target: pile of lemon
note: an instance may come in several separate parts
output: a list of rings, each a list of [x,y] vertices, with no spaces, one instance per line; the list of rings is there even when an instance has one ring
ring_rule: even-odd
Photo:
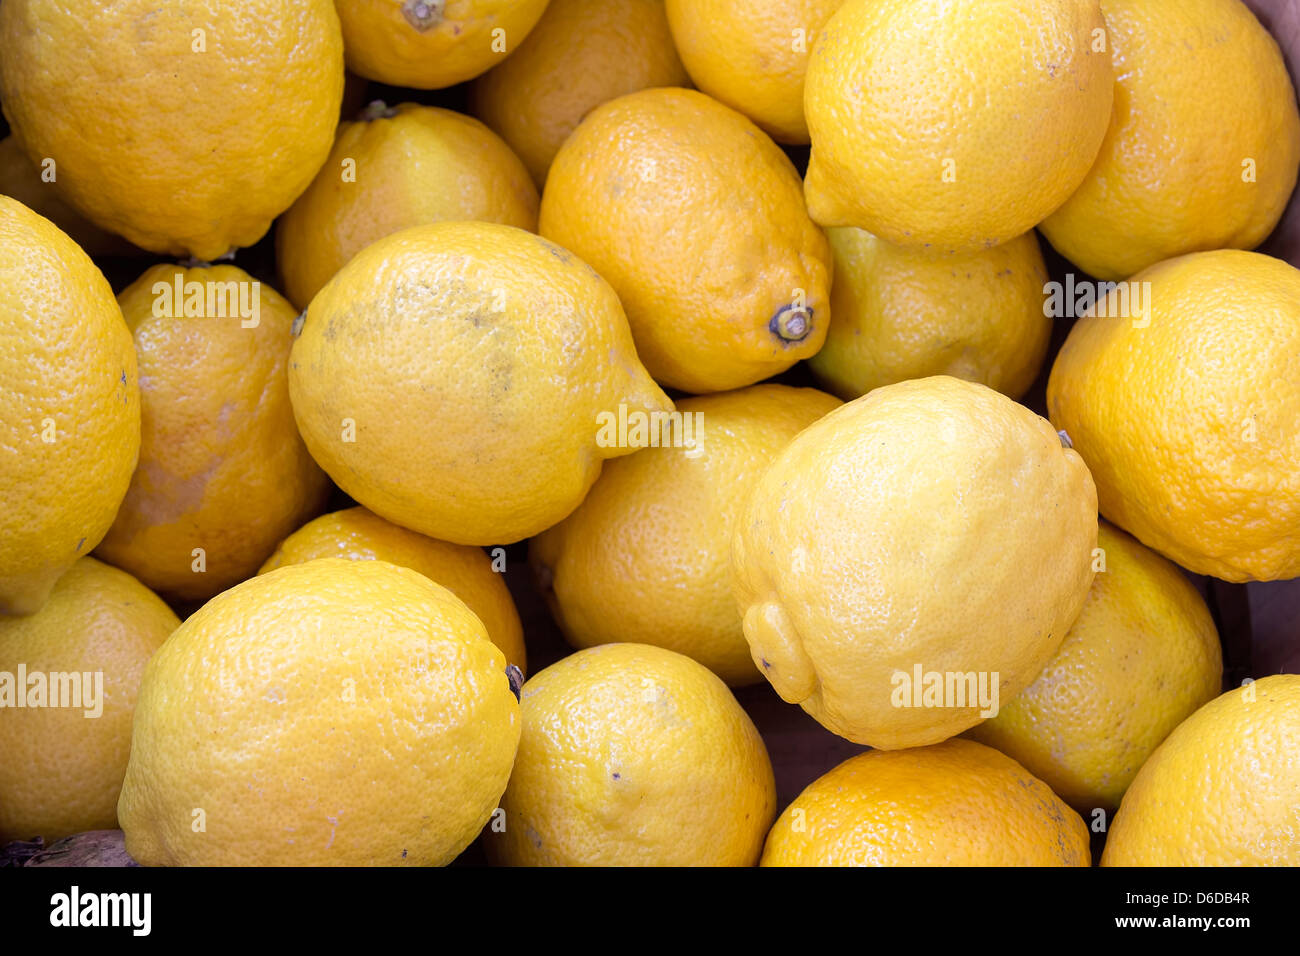
[[[1300,864],[1300,677],[1279,674],[1224,691],[1219,636],[1188,571],[1237,583],[1300,577],[1300,269],[1253,250],[1280,222],[1300,168],[1300,113],[1279,46],[1241,0],[525,0],[4,1],[0,6],[0,99],[12,136],[0,144],[0,843],[117,826],[142,864],[447,864],[476,839],[502,864],[1090,864],[1090,836],[1106,831],[1104,864]],[[729,688],[760,682],[863,750],[780,807],[765,742]],[[574,652],[527,679],[524,630],[503,577],[503,546],[526,540],[536,580]],[[1043,370],[1055,317],[1039,235],[1072,264],[1059,321],[1068,338],[1050,366],[1046,420],[1019,403]],[[465,83],[469,115],[392,96],[359,109],[368,81],[425,92]],[[274,228],[277,289],[243,270],[239,253]],[[116,297],[101,257],[148,256]]]

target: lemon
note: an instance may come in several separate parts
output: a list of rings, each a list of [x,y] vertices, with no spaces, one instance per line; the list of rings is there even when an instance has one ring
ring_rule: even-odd
[[[128,765],[118,808],[129,854],[143,865],[442,865],[459,855],[488,820],[507,782],[520,732],[519,708],[505,671],[506,661],[473,613],[455,595],[413,571],[384,562],[327,558],[278,569],[220,594],[183,623],[150,660],[140,689]]]
[[[686,399],[676,403],[683,420],[672,436],[676,446],[652,447],[608,463],[592,490],[572,515],[533,539],[529,557],[545,586],[548,601],[569,642],[579,648],[613,642],[649,643],[682,653],[705,665],[732,686],[762,680],[752,660],[730,586],[729,542],[747,491],[774,457],[799,431],[841,404],[818,390],[762,385],[732,392]]]
[[[521,689],[523,731],[514,769],[502,803],[505,829],[486,834],[486,845],[497,861],[510,865],[750,866],[757,863],[765,834],[775,812],[774,774],[761,736],[724,684],[703,666],[676,652],[640,644],[611,644],[579,651],[536,674]]]
[[[484,625],[490,639],[504,654],[507,661],[526,673],[526,655],[520,619],[502,575],[494,571],[493,561],[479,548],[446,543],[403,529],[358,506],[328,514],[307,523],[282,541],[258,573],[264,574],[275,569],[319,558],[336,557],[357,560],[381,560],[414,570],[451,591],[469,607]]]
[[[1181,721],[1220,693],[1222,678],[1222,659],[1217,630],[1203,599],[1179,569],[1122,532],[1102,522],[1099,530],[1097,572],[1084,607],[1056,653],[1032,684],[1013,699],[1002,704],[998,715],[974,727],[967,735],[1011,756],[1082,813],[1098,808],[1113,811],[1146,759]]]
[[[1046,393],[1052,423],[1066,432],[1096,480],[1101,513],[1147,545],[1191,571],[1233,581],[1286,579],[1300,575],[1300,394],[1300,271],[1284,262],[1252,252],[1227,250],[1190,254],[1154,266],[1113,291],[1075,325],[1055,361]]]
[[[1093,575],[1090,558],[1098,536],[1095,490],[1084,464],[1043,419],[985,386],[939,376],[883,387],[832,412],[798,434],[755,484],[732,541],[734,585],[753,659],[782,698],[799,705],[830,730],[855,742],[889,750],[935,743],[966,730],[991,714],[993,699],[1008,700],[1031,683],[1055,651],[1084,604]],[[1026,569],[1033,569],[1035,586],[1025,587]]]
[[[101,541],[126,493],[140,446],[140,396],[133,340],[107,282],[86,254],[53,224],[12,199],[0,197],[0,401],[0,499],[5,503],[0,522],[0,614],[30,614],[40,609],[58,576]]]
[[[352,259],[314,299],[291,354],[290,390],[299,428],[315,459],[350,496],[380,516],[424,535],[459,544],[509,543],[533,535],[558,522],[576,507],[598,475],[603,460],[636,450],[598,442],[598,416],[671,411],[672,405],[639,363],[617,295],[590,267],[563,248],[515,227],[481,222],[443,222],[404,230],[373,243]]]
[[[776,821],[767,839],[762,858],[762,866],[1088,866],[1090,862],[1089,833],[1082,819],[1043,783],[1014,761],[989,747],[959,739],[899,752],[870,751],[851,758],[810,784]]]
[[[856,226],[891,242],[954,251],[993,246],[1024,234],[1065,202],[1084,179],[1101,146],[1111,112],[1114,78],[1099,0],[847,0],[827,22],[813,48],[805,79],[804,107],[812,145],[806,180],[807,208],[822,226]]]
[[[651,89],[621,97],[592,110],[555,156],[542,198],[539,231],[588,261],[614,288],[625,307],[640,356],[657,381],[689,392],[702,393],[743,387],[782,371],[817,352],[825,337],[831,259],[824,234],[807,217],[797,172],[783,152],[745,117],[700,93],[678,89]]]
[[[1280,673],[1234,689],[1211,701],[1182,722],[1146,762],[1127,791],[1108,836],[1102,866],[1300,866],[1300,676]]]
[[[0,619],[0,796],[0,843],[42,836],[47,844],[79,831],[117,828],[117,800],[127,762],[136,696],[147,659],[181,622],[162,600],[126,573],[84,556],[59,578],[46,604],[35,615]]]
[[[1018,399],[1033,384],[1048,348],[1053,323],[1044,309],[1044,287],[1049,277],[1033,231],[992,248],[954,255],[935,255],[920,249],[888,243],[860,229],[845,227],[828,230],[834,261],[830,325],[824,347],[808,361],[815,375],[840,397],[850,400],[878,387],[910,379],[943,374],[981,383]]]

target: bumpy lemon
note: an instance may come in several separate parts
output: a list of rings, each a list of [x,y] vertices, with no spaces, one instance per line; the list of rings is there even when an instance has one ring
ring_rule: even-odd
[[[385,562],[327,558],[276,570],[225,591],[185,621],[149,661],[138,697],[130,757],[117,811],[130,855],[144,865],[442,865],[457,856],[490,818],[510,774],[521,724],[502,653],[490,642],[480,621],[458,598],[420,574]]]
[[[508,543],[536,534],[571,513],[597,478],[603,459],[633,452],[636,448],[598,441],[598,416],[669,411],[673,405],[639,364],[623,311],[613,290],[584,262],[553,243],[511,226],[478,222],[446,222],[410,228],[375,242],[353,258],[314,299],[292,352],[290,391],[301,432],[314,457],[348,494],[374,512],[411,530],[458,544]]]
[[[965,740],[951,740],[936,745],[897,752],[871,751],[851,758],[810,784],[777,820],[767,838],[762,866],[1088,866],[1090,862],[1089,834],[1083,820],[1045,785],[1013,760],[988,747]]]
[[[12,199],[0,196],[0,403],[0,499],[0,614],[30,614],[40,609],[56,580],[78,557],[88,554],[105,535],[128,487],[140,447],[140,399],[135,348],[109,284],[85,253],[53,224]]]
[[[782,151],[744,116],[693,90],[652,89],[621,97],[593,110],[556,155],[542,197],[539,232],[583,257],[616,289],[626,310],[641,358],[657,381],[693,393],[743,387],[782,371],[818,351],[826,333],[830,259],[826,238],[807,216],[796,170]]]
[[[121,310],[135,337],[140,373],[143,414],[139,464],[113,524],[98,549],[99,557],[134,574],[149,587],[176,599],[202,601],[253,575],[282,538],[321,508],[330,484],[298,436],[288,392],[287,367],[296,313],[280,295],[233,265],[192,268],[158,264],[119,295]]]
[[[1044,287],[1049,277],[1033,231],[1001,245],[964,254],[940,255],[887,242],[853,226],[827,230],[834,257],[830,328],[823,348],[808,361],[815,375],[840,397],[850,400],[880,386],[910,379],[943,374],[981,383],[1018,399],[1034,382],[1048,348],[1053,323],[1044,307]]]
[[[320,558],[335,557],[357,560],[382,560],[417,571],[451,591],[469,607],[483,623],[491,640],[504,654],[507,661],[526,672],[526,657],[521,622],[502,574],[495,573],[492,561],[481,549],[439,541],[395,525],[358,506],[324,515],[310,522],[283,540],[258,573],[263,574],[278,568]]]
[[[830,226],[856,226],[895,243],[928,246],[944,251],[989,247],[1023,234],[1060,206],[1083,180],[1099,150],[1110,118],[1114,79],[1099,0],[848,0],[826,23],[807,66],[804,106],[812,144],[806,184],[809,211],[817,222]]]
[[[6,0],[0,12],[0,101],[17,139],[32,162],[54,159],[62,196],[94,223],[154,252],[212,260],[233,248],[252,245],[307,186],[327,155],[339,112],[343,83],[343,51],[338,19],[329,0],[277,0],[260,3],[187,3],[182,0],[97,0],[70,5],[54,0]]]
[[[45,606],[34,615],[0,620],[0,843],[40,836],[48,843],[78,831],[117,828],[117,802],[130,748],[132,718],[138,689],[147,659],[181,622],[163,601],[128,574],[84,556],[58,580]]]
[[[1029,687],[1002,705],[999,714],[971,729],[968,735],[1011,756],[1082,813],[1097,809],[1113,810],[1149,755],[1185,718],[1221,692],[1222,658],[1216,626],[1198,592],[1178,568],[1105,522],[1099,528],[1096,574],[1084,607],[1053,658]]]
[[[1085,602],[1092,576],[1091,553],[1097,538],[1096,494],[1085,465],[1042,418],[983,385],[940,376],[883,387],[834,411],[799,433],[756,484],[732,542],[734,584],[753,658],[778,693],[840,736],[884,750],[931,744],[960,733],[991,714],[994,693],[1004,702],[1029,685],[1055,651]],[[1033,569],[1035,585],[1025,587],[1026,569]]]
[[[780,143],[808,143],[808,131],[803,108],[804,77],[810,52],[818,32],[843,0],[801,0],[793,3],[762,0],[667,0],[667,11],[673,37],[692,80],[700,90],[743,113]]]
[[[682,419],[663,444],[608,463],[592,490],[572,516],[533,539],[530,554],[551,607],[568,640],[578,648],[613,642],[642,643],[665,647],[696,659],[733,686],[762,680],[751,658],[730,586],[730,543],[735,524],[749,489],[776,455],[799,431],[840,405],[838,399],[814,389],[761,385],[729,393],[685,399],[676,404]]]
[[[473,91],[476,114],[505,139],[525,163],[539,187],[544,183],[552,160],[566,138],[591,109],[614,98],[646,88],[689,85],[689,78],[674,46],[662,0],[551,0],[542,18],[514,53],[476,81]]]
[[[1300,575],[1300,363],[1300,270],[1271,257],[1244,251],[1228,250],[1185,255],[1142,271],[1077,322],[1056,359],[1046,393],[1050,416],[1056,427],[1065,431],[1094,474],[1102,515],[1183,567],[1230,581],[1287,579]]]
[[[1300,690],[1300,676],[1282,673],[1227,692],[1185,719],[1147,761],[1128,790],[1109,833],[1102,861],[1103,866],[1300,866]]]
[[[758,860],[765,834],[776,809],[773,771],[761,736],[724,684],[703,666],[670,650],[638,644],[611,644],[580,651],[543,670],[525,684],[520,695],[524,729],[509,786],[502,801],[504,828],[486,833],[486,846],[497,860],[509,865],[753,866]]]
[[[391,109],[380,102],[370,104],[358,121],[341,123],[332,153],[309,188],[279,221],[276,234],[277,258],[287,296],[304,309],[322,286],[354,255],[375,240],[414,225],[445,220],[484,220],[536,230],[539,196],[524,167],[503,141],[476,119],[445,109],[406,104]]]
[[[483,73],[516,50],[544,12],[548,0],[335,0],[342,25],[348,68],[359,75],[391,85],[428,89],[449,87]]]
[[[1075,193],[1042,224],[1042,231],[1057,249],[1088,273],[1106,279],[1122,279],[1164,259],[1194,251],[1226,248],[1254,248],[1271,232],[1284,211],[1300,166],[1300,120],[1295,91],[1276,41],[1240,0],[1192,0],[1171,5],[1145,0],[1102,0],[1117,80],[1114,114],[1096,163]]]

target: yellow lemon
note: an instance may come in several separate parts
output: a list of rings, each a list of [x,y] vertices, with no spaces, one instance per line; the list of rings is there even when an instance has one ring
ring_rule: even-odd
[[[806,75],[804,104],[812,146],[805,185],[809,209],[815,221],[828,226],[856,226],[892,242],[951,251],[992,246],[1024,234],[1061,205],[1084,179],[1102,143],[1110,116],[1114,79],[1099,0],[847,0],[827,22],[812,52]]]
[[[262,574],[286,566],[329,556],[357,560],[381,560],[415,570],[451,591],[471,609],[484,625],[490,639],[504,654],[507,661],[526,673],[526,657],[521,622],[502,575],[494,571],[492,560],[480,548],[446,543],[401,528],[360,507],[329,513],[308,523],[283,540],[258,573]]]
[[[86,254],[53,224],[12,199],[0,197],[0,405],[0,499],[5,503],[0,522],[0,614],[30,614],[40,609],[56,579],[79,557],[88,554],[105,535],[128,487],[140,447],[140,396],[133,340],[107,282]]]
[[[968,735],[1011,756],[1082,813],[1099,808],[1112,812],[1146,759],[1179,723],[1221,691],[1222,659],[1217,631],[1205,603],[1180,569],[1105,522],[1099,529],[1097,572],[1084,607],[1059,648],[1035,681],[1015,698],[1002,703],[998,714],[973,728]]]
[[[350,496],[382,517],[422,534],[459,544],[507,543],[531,536],[558,522],[578,505],[598,475],[603,460],[635,449],[598,444],[598,415],[623,411],[638,415],[671,410],[672,404],[639,363],[625,317],[615,292],[586,264],[556,244],[514,227],[479,222],[443,222],[404,230],[373,243],[352,259],[314,299],[292,352],[290,390],[300,430],[313,456]]]
[[[1090,863],[1089,834],[1083,820],[1044,784],[1009,757],[977,743],[960,739],[898,752],[870,751],[847,760],[809,785],[778,819],[767,837],[762,866],[1086,866]]]
[[[826,333],[830,256],[825,236],[807,216],[796,171],[784,153],[746,118],[697,91],[653,88],[621,97],[594,109],[564,144],[553,163],[542,198],[539,232],[583,257],[615,288],[625,306],[640,357],[657,381],[697,394],[741,387],[783,371],[820,348]]]
[[[498,861],[509,865],[558,866],[753,866],[758,860],[765,834],[775,812],[774,774],[761,736],[723,682],[698,663],[669,650],[638,644],[611,644],[579,651],[538,673],[521,689],[523,732],[513,772],[502,803],[505,829],[486,834],[487,848]]]
[[[79,831],[117,828],[117,800],[127,762],[136,696],[147,659],[181,622],[165,603],[130,575],[84,556],[60,577],[43,609],[31,616],[0,619],[0,843],[42,836],[47,844]]]
[[[1300,866],[1300,687],[1300,675],[1280,674],[1231,690],[1199,709],[1176,728],[1143,766],[1127,792],[1108,835],[1102,866]]]
[[[834,258],[830,325],[824,347],[808,361],[815,375],[840,397],[850,400],[878,387],[905,380],[942,374],[979,382],[1017,399],[1033,384],[1047,351],[1053,324],[1044,307],[1044,287],[1049,277],[1033,231],[996,247],[943,256],[886,242],[860,229],[845,227],[827,230]]]
[[[1093,575],[1091,560],[1097,537],[1096,496],[1086,467],[1042,418],[985,386],[939,376],[883,387],[832,412],[801,432],[777,457],[755,486],[732,542],[734,585],[753,659],[784,700],[799,704],[825,727],[855,742],[889,750],[935,743],[966,730],[1031,683],[1054,652],[1085,601]],[[1025,587],[1026,569],[1033,569],[1035,585]]]
[[[473,613],[455,595],[413,571],[383,562],[327,558],[286,567],[240,584],[218,596],[185,621],[150,660],[139,692],[129,762],[117,811],[130,855],[144,865],[442,865],[459,855],[488,820],[509,778],[521,725],[504,658]]]
[[[799,431],[840,405],[838,399],[816,390],[762,384],[730,393],[684,399],[676,404],[682,418],[660,445],[608,463],[591,491],[572,515],[532,540],[530,555],[556,618],[570,643],[579,648],[613,642],[650,643],[684,654],[707,666],[731,686],[762,680],[752,660],[730,586],[730,544],[734,525],[750,488],[774,457]]]
[[[1046,397],[1052,422],[1066,433],[1096,479],[1101,513],[1149,546],[1191,571],[1233,581],[1286,579],[1300,575],[1300,362],[1300,270],[1272,257],[1236,250],[1189,254],[1151,267],[1111,292],[1075,324],[1053,367]]]
[[[0,101],[18,141],[31,161],[54,160],[62,196],[94,223],[154,252],[212,260],[235,247],[252,245],[307,186],[327,156],[340,105],[343,85],[343,51],[338,19],[330,0],[279,0],[263,3],[188,3],[177,0],[98,0],[70,5],[52,0],[6,0],[0,12]]]

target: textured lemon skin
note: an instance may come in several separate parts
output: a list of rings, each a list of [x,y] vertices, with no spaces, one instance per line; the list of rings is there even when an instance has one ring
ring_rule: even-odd
[[[1083,180],[1099,150],[1110,118],[1114,76],[1109,55],[1092,47],[1106,27],[1097,0],[848,0],[826,23],[813,49],[806,74],[804,106],[812,144],[805,189],[812,219],[825,226],[856,226],[892,242],[950,251],[993,246],[1025,233],[1061,205]]]
[[[505,831],[486,833],[485,845],[496,862],[520,866],[752,866],[758,862],[765,833],[775,814],[775,785],[771,764],[759,732],[721,680],[701,665],[672,651],[640,644],[609,644],[576,652],[538,673],[525,684],[520,696],[524,728],[512,776],[501,805],[505,812]]]
[[[364,77],[393,85],[424,89],[444,88],[477,77],[515,51],[545,11],[548,0],[447,0],[444,5],[432,1],[423,6],[442,10],[430,15],[425,26],[414,25],[404,12],[418,5],[414,0],[335,0],[342,26],[348,69]]]
[[[1127,792],[1110,829],[1101,862],[1103,866],[1300,866],[1300,677],[1288,673],[1262,678],[1252,685],[1227,691],[1181,723],[1143,766]]]
[[[843,0],[800,0],[794,3],[774,3],[762,0],[667,0],[667,12],[672,34],[690,77],[701,91],[746,115],[779,143],[807,144],[808,130],[803,111],[804,74],[816,35]]]
[[[1150,318],[1117,316],[1118,290],[1105,301],[1109,318],[1090,313],[1076,322],[1053,367],[1046,393],[1050,419],[1066,432],[1096,479],[1102,515],[1189,571],[1232,581],[1288,579],[1300,575],[1300,354],[1300,271],[1280,260],[1251,252],[1225,250],[1191,254],[1161,263],[1134,276],[1131,283],[1149,284]]]
[[[662,0],[551,0],[542,18],[514,53],[477,80],[473,88],[474,113],[505,139],[525,163],[538,186],[544,185],[551,162],[561,145],[586,114],[604,102],[645,88],[689,85],[690,81],[674,46]]]
[[[617,295],[590,267],[566,250],[523,230],[498,224],[445,222],[404,230],[366,247],[315,297],[291,354],[290,390],[299,428],[313,456],[349,496],[384,518],[429,536],[460,544],[508,543],[533,535],[561,520],[579,504],[599,473],[602,461],[636,449],[597,445],[599,413],[669,411],[673,405],[640,365]]]
[[[886,242],[860,229],[845,227],[827,230],[834,258],[830,327],[823,348],[809,360],[810,369],[827,388],[848,401],[882,385],[941,374],[981,383],[1017,399],[1033,384],[1047,351],[1053,323],[1044,310],[1043,288],[1049,277],[1033,231],[992,248],[944,256]]]
[[[102,698],[91,711],[99,710],[98,716],[87,717],[88,700],[75,707],[54,707],[52,694],[44,707],[0,711],[0,843],[42,836],[48,843],[79,831],[117,828],[117,801],[129,753],[134,705],[146,661],[181,622],[162,600],[126,573],[85,556],[60,577],[42,610],[26,617],[0,618],[0,671],[16,676],[19,665],[25,664],[28,675],[61,673],[102,674]]]
[[[1042,782],[1004,754],[974,742],[959,739],[901,752],[870,751],[849,759],[809,785],[775,822],[765,844],[761,866],[1089,866],[1090,860],[1089,836],[1085,822]]]
[[[680,400],[676,410],[692,416],[699,453],[680,447],[652,447],[605,464],[601,476],[577,510],[562,522],[531,540],[530,560],[550,586],[545,596],[569,643],[579,648],[615,642],[652,644],[682,653],[705,665],[733,687],[762,680],[751,657],[730,585],[730,543],[735,524],[750,488],[777,454],[799,431],[841,404],[836,398],[814,389],[761,384],[733,392]]]
[[[0,499],[5,503],[0,522],[0,614],[30,614],[40,609],[56,579],[79,557],[88,554],[106,533],[128,486],[140,446],[140,397],[135,349],[108,283],[90,259],[56,226],[10,198],[0,196],[0,408]]]
[[[490,639],[504,654],[507,661],[526,673],[526,654],[521,622],[502,575],[494,571],[492,561],[481,549],[439,541],[399,527],[359,506],[327,514],[308,523],[283,540],[259,571],[260,575],[285,566],[329,556],[354,560],[381,560],[414,570],[451,591],[471,609],[484,625]]]
[[[1174,728],[1222,690],[1222,656],[1215,624],[1202,598],[1180,569],[1112,526],[1100,524],[1097,546],[1104,552],[1105,568],[1096,573],[1085,605],[1054,656],[1031,685],[1013,699],[1002,704],[998,714],[969,730],[968,736],[1008,754],[1084,815],[1097,808],[1112,812],[1147,758]]]
[[[985,386],[940,376],[885,386],[838,409],[807,428],[784,449],[756,485],[732,541],[733,584],[753,658],[783,700],[800,705],[828,729],[855,742],[887,750],[937,743],[980,722],[982,706],[895,707],[896,672],[985,673],[998,675],[999,699],[1006,702],[1031,682],[1055,651],[1084,603],[1093,575],[1090,562],[1097,535],[1096,496],[1086,467],[1043,419]],[[1035,575],[1035,587],[1024,587],[1027,573]]]
[[[253,575],[280,539],[320,510],[328,493],[329,480],[312,459],[297,432],[288,392],[287,369],[295,312],[286,300],[265,284],[260,284],[258,325],[247,329],[236,307],[226,316],[155,315],[155,282],[173,288],[178,275],[182,282],[240,284],[249,289],[255,280],[238,267],[224,265],[196,268],[157,264],[119,294],[119,304],[135,339],[141,380],[142,440],[137,468],[113,524],[96,551],[101,558],[133,574],[149,587],[177,600],[204,600]],[[194,549],[203,549],[202,571],[196,569]]]
[[[1153,4],[1132,0],[1102,0],[1117,78],[1113,117],[1095,164],[1074,194],[1040,225],[1043,233],[1061,253],[1091,275],[1110,280],[1125,278],[1160,261],[1192,251],[1256,247],[1275,227],[1295,186],[1300,159],[1300,118],[1294,88],[1276,41],[1240,0],[1196,0],[1175,4]],[[1253,160],[1253,182],[1242,165]]]
[[[261,0],[245,3],[115,0],[70,5],[49,0],[6,0],[0,13],[0,99],[17,140],[33,163],[52,156],[63,196],[92,222],[154,252],[212,260],[235,247],[251,246],[306,187],[328,154],[343,92],[343,50],[337,17],[329,0]],[[195,30],[201,31],[205,52],[195,52]]]
[[[487,822],[508,779],[520,731],[519,709],[505,673],[506,661],[473,613],[450,592],[413,571],[384,562],[328,558],[276,570],[225,591],[184,622],[149,662],[138,697],[130,758],[117,811],[130,855],[144,865],[441,865],[453,860]]]
[[[640,357],[657,381],[695,394],[743,387],[780,372],[817,352],[825,338],[831,257],[824,233],[807,217],[797,173],[785,154],[746,118],[695,90],[651,89],[621,97],[594,109],[563,145],[553,163],[542,197],[539,232],[583,257],[615,288],[627,312]],[[783,339],[772,327],[779,313],[798,301],[809,316],[801,338]]]
[[[332,153],[308,189],[279,220],[276,235],[277,258],[287,296],[302,310],[318,291],[355,254],[375,240],[410,226],[445,220],[483,220],[536,230],[539,196],[524,166],[503,141],[476,119],[445,109],[404,104],[394,108],[395,114],[341,124]]]

